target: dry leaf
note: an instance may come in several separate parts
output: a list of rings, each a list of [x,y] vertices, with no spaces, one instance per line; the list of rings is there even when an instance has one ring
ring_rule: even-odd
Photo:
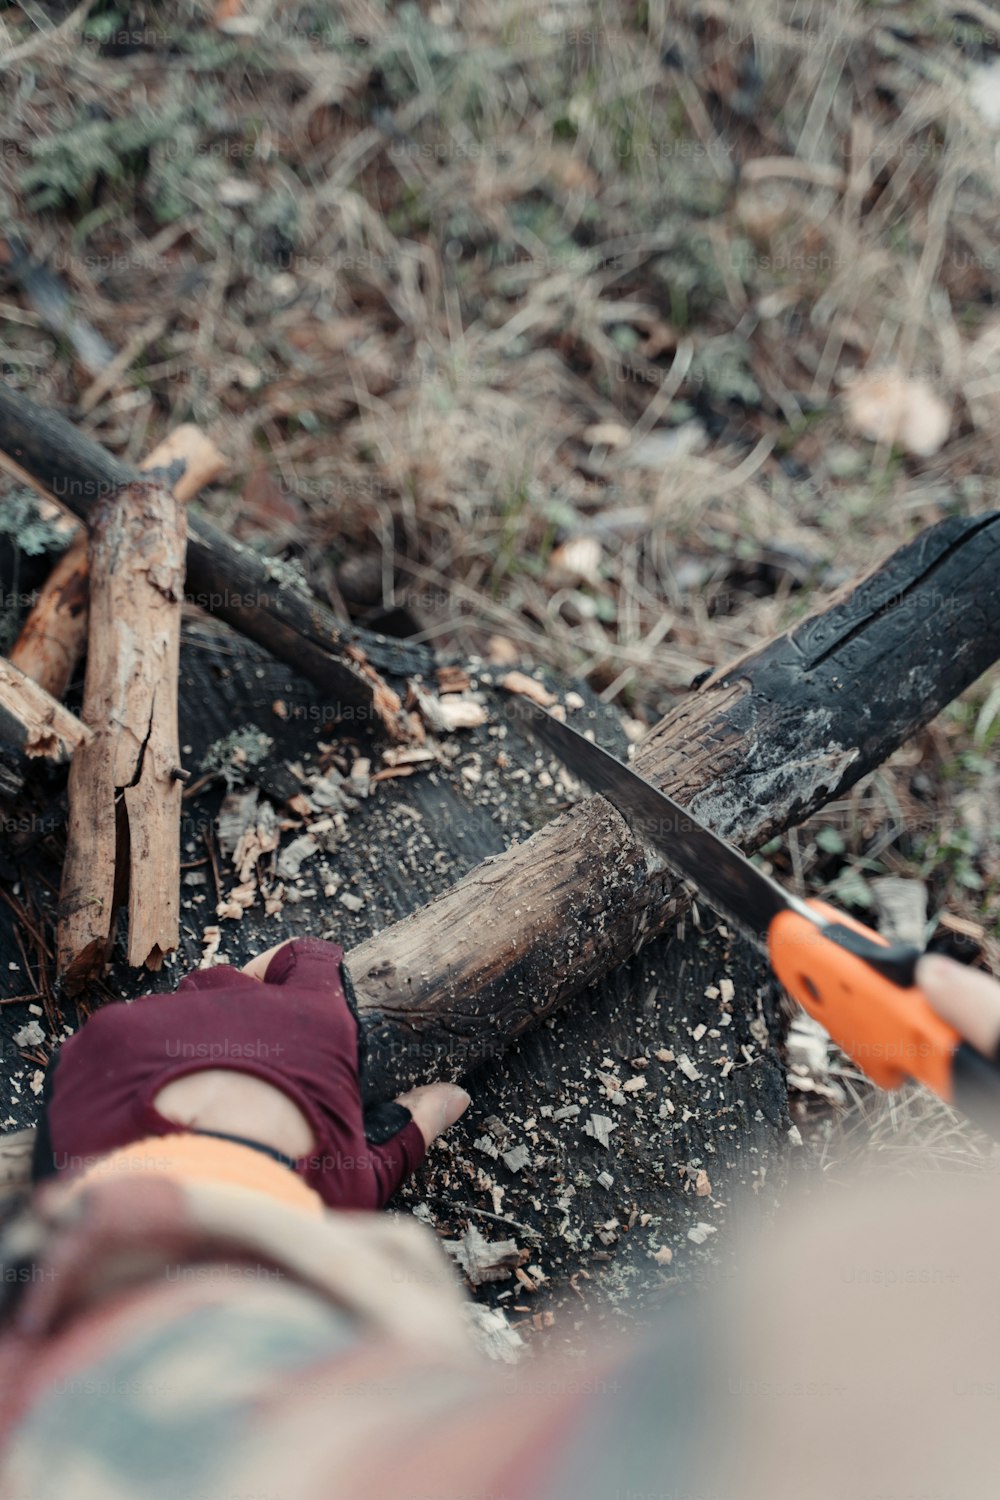
[[[547,571],[550,578],[554,577],[573,582],[595,584],[600,581],[601,545],[596,536],[578,536],[553,549],[549,557]]]
[[[622,447],[629,441],[629,429],[617,422],[608,421],[592,424],[585,428],[582,434],[583,441],[593,446]]]
[[[487,639],[487,660],[492,665],[503,667],[512,665],[521,659],[522,653],[515,642],[509,638],[501,635],[494,634]]]
[[[846,414],[848,423],[856,432],[872,441],[901,446],[906,452],[923,457],[931,456],[941,448],[947,438],[951,423],[951,410],[924,379],[908,377],[892,369],[859,375],[845,389]]]

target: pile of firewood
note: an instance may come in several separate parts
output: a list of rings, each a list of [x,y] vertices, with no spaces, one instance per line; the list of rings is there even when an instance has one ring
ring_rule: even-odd
[[[10,441],[0,465],[33,485],[60,515],[51,491],[85,496],[64,506],[87,522],[82,528],[70,521],[69,544],[30,610],[8,659],[0,659],[0,709],[14,725],[24,754],[69,760],[67,847],[58,910],[57,969],[65,989],[72,994],[107,965],[119,908],[127,907],[126,963],[156,971],[178,942],[181,796],[191,773],[180,764],[177,691],[182,606],[198,576],[211,585],[200,601],[336,693],[337,702],[355,721],[369,719],[389,745],[383,777],[408,774],[413,764],[435,757],[424,745],[427,735],[482,724],[485,710],[462,692],[469,678],[457,668],[438,668],[435,691],[411,678],[402,698],[369,661],[362,638],[345,640],[334,617],[282,579],[282,565],[257,558],[210,528],[195,524],[189,547],[186,502],[226,470],[223,455],[195,425],[180,426],[149,455],[141,473],[109,480],[98,471],[115,460],[84,440],[84,452],[97,463],[98,473],[70,469],[71,483],[45,487],[36,464],[26,468],[24,446]],[[78,718],[60,701],[85,654],[86,669],[82,713]],[[391,666],[424,666],[422,654],[409,661],[404,648],[379,641]],[[36,429],[58,419],[19,403]],[[310,648],[310,632],[324,643]]]
[[[94,510],[89,530],[78,528],[27,617],[8,660],[0,662],[0,706],[21,726],[26,754],[71,758],[67,849],[59,907],[58,967],[71,989],[104,968],[110,950],[116,906],[128,901],[128,962],[155,970],[178,942],[180,793],[185,774],[180,765],[177,722],[177,679],[185,564],[186,502],[225,468],[221,454],[196,427],[180,427],[148,457],[143,479],[108,493]],[[85,651],[86,671],[82,717],[76,717],[60,702]]]

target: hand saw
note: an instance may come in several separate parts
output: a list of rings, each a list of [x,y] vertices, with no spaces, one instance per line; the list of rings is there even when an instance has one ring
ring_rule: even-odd
[[[886,1090],[898,1087],[908,1078],[917,1079],[1000,1139],[1000,1068],[966,1042],[932,1007],[914,979],[921,948],[888,942],[876,932],[824,902],[796,898],[675,801],[588,738],[520,694],[509,701],[512,711],[574,774],[614,805],[639,840],[658,851],[675,872],[694,884],[714,910],[764,950],[779,981],[871,1080]]]

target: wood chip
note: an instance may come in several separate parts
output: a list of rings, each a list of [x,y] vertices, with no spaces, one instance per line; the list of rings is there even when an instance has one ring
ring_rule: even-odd
[[[518,1172],[530,1162],[530,1154],[528,1148],[522,1144],[503,1153],[502,1159],[511,1171]]]
[[[382,756],[383,761],[386,766],[395,769],[403,767],[410,767],[435,761],[438,757],[434,750],[424,746],[392,746],[385,749]],[[385,773],[380,772],[372,779],[377,779]]]
[[[281,842],[277,816],[271,803],[265,800],[257,807],[255,817],[250,826],[245,829],[232,853],[232,861],[241,882],[251,881],[262,857],[276,850]]]
[[[727,978],[720,979],[719,988],[722,1001],[724,1005],[730,1004],[733,1000],[735,995],[735,986],[732,980]]]
[[[532,701],[543,707],[548,707],[557,702],[556,695],[547,690],[541,683],[519,671],[512,671],[500,679],[499,685],[508,692],[528,697]]]
[[[442,1241],[443,1248],[452,1255],[474,1287],[487,1283],[503,1280],[511,1276],[515,1268],[527,1261],[530,1252],[521,1250],[513,1239],[490,1243],[475,1225],[470,1225],[459,1241]]]
[[[223,800],[216,818],[216,830],[219,847],[223,854],[231,858],[244,834],[257,823],[259,792],[255,786],[245,790],[229,791]]]
[[[698,1169],[695,1179],[695,1192],[698,1197],[710,1197],[712,1194],[712,1187],[706,1170]]]
[[[414,767],[410,765],[395,767],[389,767],[382,769],[371,776],[370,780],[373,785],[386,780],[408,777],[414,774]]]
[[[709,1236],[717,1232],[715,1226],[700,1222],[687,1231],[687,1238],[695,1244],[703,1244]]]
[[[686,1054],[680,1054],[676,1059],[677,1065],[688,1080],[694,1082],[700,1080],[702,1076],[690,1059]]]
[[[470,679],[465,669],[456,665],[443,665],[437,668],[436,675],[439,694],[447,694],[463,692],[470,687]]]
[[[673,1259],[673,1251],[667,1246],[663,1246],[652,1253],[652,1259],[660,1265],[669,1265]]]
[[[290,842],[280,853],[277,864],[277,874],[283,880],[295,880],[299,875],[302,864],[316,854],[320,847],[318,840],[310,833],[304,833]]]
[[[522,1339],[509,1324],[503,1311],[499,1309],[491,1309],[470,1301],[465,1308],[465,1314],[471,1326],[474,1339],[488,1358],[511,1364],[518,1362],[525,1347]],[[534,1314],[535,1319],[553,1316],[546,1313]]]
[[[470,696],[454,694],[441,699],[412,683],[411,689],[419,713],[428,730],[433,734],[449,734],[458,730],[478,727],[487,721],[487,714],[483,705]]]
[[[597,1114],[592,1114],[584,1127],[585,1133],[591,1136],[605,1149],[609,1149],[610,1139],[610,1132],[614,1127],[614,1123],[609,1117]]]
[[[202,936],[203,952],[199,967],[206,968],[211,966],[220,946],[222,934],[219,926],[210,926],[205,929]]]

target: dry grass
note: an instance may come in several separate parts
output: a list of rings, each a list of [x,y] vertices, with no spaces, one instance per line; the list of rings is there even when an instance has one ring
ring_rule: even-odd
[[[17,284],[7,289],[1,359],[10,378],[77,412],[99,440],[135,459],[176,420],[199,421],[234,458],[232,485],[210,502],[239,534],[302,557],[318,590],[354,616],[403,603],[433,641],[482,653],[498,635],[524,654],[579,674],[641,721],[651,722],[694,677],[770,635],[930,521],[992,504],[1000,423],[996,150],[986,66],[1000,46],[1000,10],[965,0],[960,13],[914,0],[888,6],[765,0],[700,4],[463,3],[311,5],[245,0],[238,35],[215,30],[209,3],[94,3],[77,11],[32,5],[7,14],[0,42],[0,87],[4,92],[3,219],[66,283],[74,306],[122,355],[111,383],[86,370]],[[927,880],[930,916],[950,912],[969,924],[971,947],[996,958],[998,871],[995,752],[998,704],[995,672],[885,770],[773,853],[786,879],[863,905],[867,879],[886,870]],[[952,410],[948,441],[925,458],[859,437],[849,424],[842,391],[857,371],[886,367],[926,379]]]
[[[840,1076],[847,1087],[849,1103],[842,1113],[832,1115],[810,1134],[812,1163],[831,1181],[846,1185],[855,1181],[859,1173],[886,1171],[917,1176],[937,1172],[996,1172],[1000,1163],[1000,1148],[947,1105],[916,1086],[888,1094],[873,1090],[863,1078],[846,1069]]]

